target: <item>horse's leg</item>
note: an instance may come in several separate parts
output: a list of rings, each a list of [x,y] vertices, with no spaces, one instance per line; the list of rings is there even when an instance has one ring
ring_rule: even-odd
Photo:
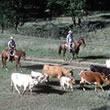
[[[65,57],[66,50],[64,48],[63,53],[63,60],[66,61],[67,59]]]
[[[22,72],[21,63],[19,61],[19,67],[21,72]]]
[[[71,63],[74,58],[74,53],[72,53],[72,59],[71,57],[70,61]]]
[[[76,62],[79,62],[78,55],[78,53],[75,54]]]
[[[17,71],[18,64],[16,62],[16,66],[15,71]]]
[[[7,71],[8,69],[6,65],[6,58],[3,58],[2,61],[2,68],[6,68]]]
[[[15,72],[16,70],[17,72],[18,64],[21,72],[22,72],[22,70],[20,62],[20,58],[15,58],[16,64]]]
[[[76,55],[76,61],[79,62],[78,55]]]
[[[17,68],[19,63],[18,58],[15,57],[16,66],[15,71],[17,71]]]
[[[22,70],[20,62],[16,62],[16,68],[15,70],[16,72],[19,64],[20,71],[22,72]]]

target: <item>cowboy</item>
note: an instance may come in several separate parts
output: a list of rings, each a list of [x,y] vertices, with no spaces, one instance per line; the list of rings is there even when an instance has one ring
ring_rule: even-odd
[[[71,53],[72,49],[72,42],[74,42],[73,35],[72,31],[70,31],[72,30],[68,31],[68,34],[66,38],[66,41],[69,46],[69,50]]]
[[[10,56],[14,56],[15,54],[16,44],[14,40],[14,38],[15,37],[11,36],[9,41],[8,44],[8,54],[9,52],[8,56],[8,60],[10,60]]]

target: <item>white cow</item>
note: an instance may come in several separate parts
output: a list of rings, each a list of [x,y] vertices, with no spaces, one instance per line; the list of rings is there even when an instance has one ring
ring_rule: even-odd
[[[45,81],[47,82],[47,78],[46,75],[43,74],[39,72],[31,71],[31,76],[38,79],[41,83]]]
[[[32,88],[40,82],[35,78],[31,78],[33,77],[30,75],[19,73],[12,73],[11,76],[11,81],[12,91],[13,89],[13,85],[14,87],[19,94],[21,94],[19,88],[18,90],[18,86],[21,90],[22,86],[23,88],[22,96],[24,94],[27,89],[27,87],[30,91],[32,95]]]
[[[73,92],[73,86],[71,85],[75,84],[75,83],[74,79],[68,78],[70,77],[62,76],[60,80],[61,90],[63,88],[65,91],[65,85],[66,85],[68,89],[70,88]]]

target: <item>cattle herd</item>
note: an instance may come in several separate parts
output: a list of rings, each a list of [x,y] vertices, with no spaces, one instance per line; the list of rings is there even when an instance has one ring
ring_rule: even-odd
[[[69,90],[73,91],[73,86],[75,83],[75,79],[72,70],[67,69],[62,66],[54,66],[45,64],[43,67],[42,72],[43,73],[32,71],[31,70],[31,74],[16,73],[12,73],[11,76],[11,83],[12,89],[13,91],[13,86],[18,93],[18,94],[23,95],[29,88],[29,90],[32,95],[32,90],[34,86],[36,86],[41,83],[44,83],[49,81],[49,77],[57,77],[60,84],[61,89],[65,90],[66,89],[71,89]],[[110,60],[106,60],[106,66],[92,65],[90,65],[90,70],[82,70],[79,75],[80,77],[80,79],[79,84],[81,88],[85,91],[84,84],[86,83],[91,84],[91,83],[95,84],[95,92],[98,86],[99,87],[100,87],[102,91],[104,91],[103,87],[103,83],[110,85]],[[23,91],[22,92],[20,91],[23,87]]]

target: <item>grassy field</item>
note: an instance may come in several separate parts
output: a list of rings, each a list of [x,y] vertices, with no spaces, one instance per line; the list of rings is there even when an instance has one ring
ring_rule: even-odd
[[[96,14],[98,15],[90,16],[84,19],[92,20],[90,22],[97,21],[103,22],[108,24],[103,27],[105,28],[98,29],[95,31],[90,32],[86,33],[83,33],[83,36],[85,36],[86,46],[85,48],[81,47],[79,55],[79,59],[80,63],[78,63],[74,60],[73,62],[64,62],[61,58],[57,53],[59,45],[62,40],[58,39],[43,38],[39,38],[31,36],[16,34],[11,33],[6,31],[4,34],[0,34],[0,51],[4,50],[2,49],[7,49],[7,42],[12,34],[15,38],[18,50],[22,50],[26,52],[27,60],[28,62],[23,62],[22,60],[23,73],[27,74],[31,74],[31,70],[42,72],[42,70],[43,64],[38,62],[52,63],[57,64],[66,65],[70,68],[73,69],[74,75],[75,78],[77,83],[72,87],[74,88],[73,92],[69,91],[68,90],[64,91],[60,89],[59,81],[55,78],[51,78],[49,83],[47,84],[43,83],[33,89],[33,96],[31,96],[28,91],[24,96],[19,96],[16,92],[12,93],[11,91],[10,82],[10,77],[11,73],[15,72],[14,69],[15,63],[13,63],[7,62],[8,70],[7,72],[5,69],[0,69],[0,110],[109,110],[110,108],[110,93],[109,86],[104,85],[105,92],[102,92],[99,88],[96,93],[94,90],[94,85],[86,85],[87,92],[83,92],[78,83],[80,79],[79,74],[82,69],[82,68],[79,67],[88,68],[92,61],[92,63],[96,63],[104,65],[105,64],[105,60],[109,58],[110,57],[110,53],[109,49],[110,45],[110,36],[109,38],[110,32],[109,21],[110,19],[103,17],[102,18],[102,14]],[[71,58],[71,55],[68,53],[66,54],[67,58]],[[33,63],[30,63],[28,60],[32,58]],[[103,16],[109,16],[109,14],[104,14]],[[79,33],[78,32],[77,36],[81,34]],[[19,68],[17,72],[21,72],[19,70]],[[77,39],[76,36],[75,39]],[[1,61],[0,64],[1,66]]]

